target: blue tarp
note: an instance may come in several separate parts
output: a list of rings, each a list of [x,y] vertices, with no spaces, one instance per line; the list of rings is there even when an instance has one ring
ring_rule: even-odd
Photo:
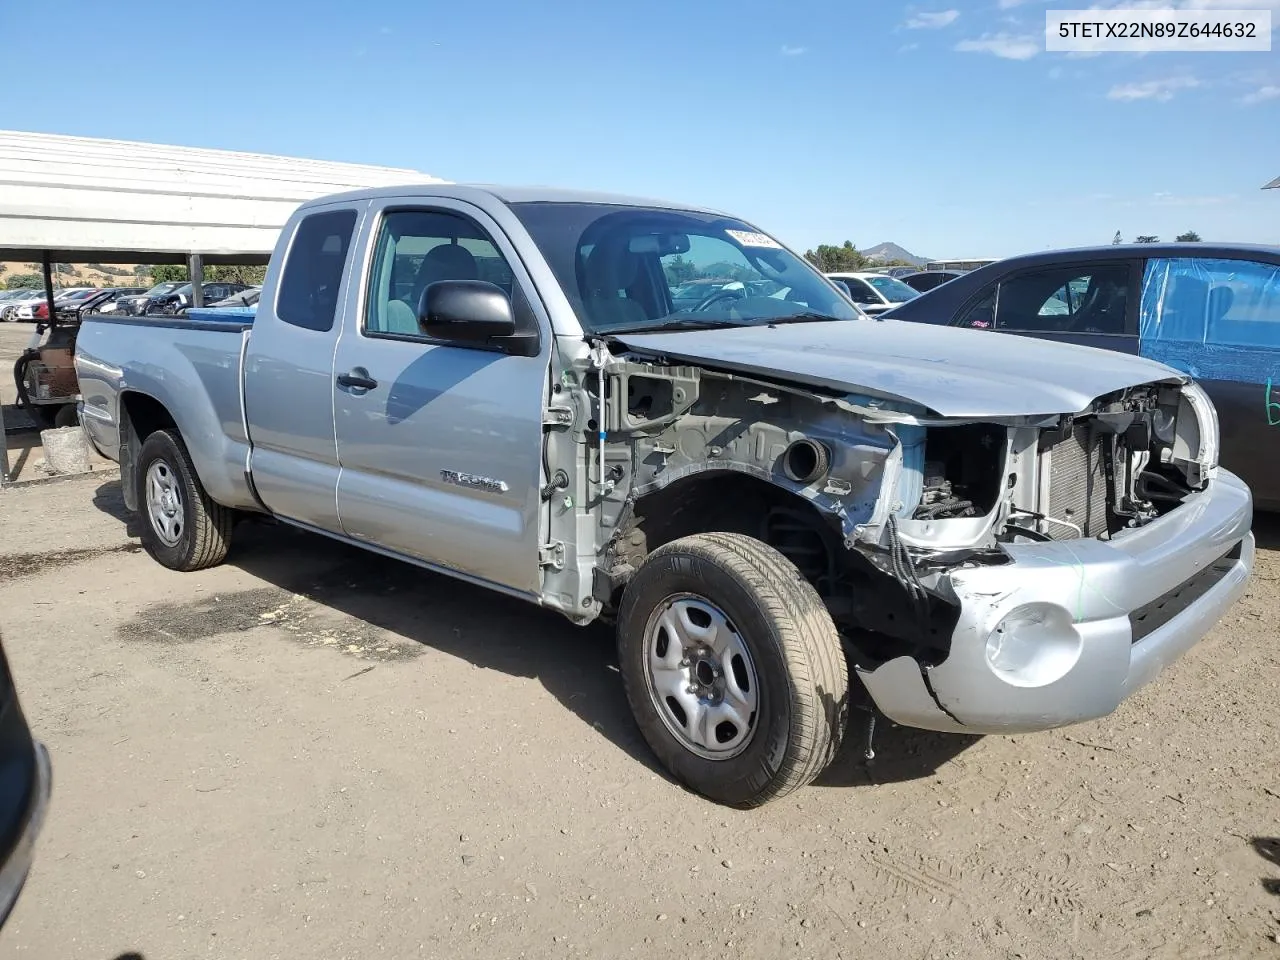
[[[193,320],[208,321],[239,322],[247,321],[252,323],[256,315],[256,305],[246,307],[210,308],[192,308],[187,311],[186,317]]]
[[[1197,378],[1262,383],[1275,376],[1280,357],[1280,267],[1262,262],[1234,259],[1166,258],[1149,260],[1143,280],[1140,310],[1141,355],[1169,364]]]

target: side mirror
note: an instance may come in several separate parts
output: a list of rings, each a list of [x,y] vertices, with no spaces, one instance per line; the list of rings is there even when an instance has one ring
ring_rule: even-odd
[[[418,309],[418,323],[423,334],[436,338],[452,340],[483,341],[497,337],[508,337],[515,334],[516,326],[511,301],[502,289],[490,282],[474,280],[445,280],[431,283],[423,291]]]

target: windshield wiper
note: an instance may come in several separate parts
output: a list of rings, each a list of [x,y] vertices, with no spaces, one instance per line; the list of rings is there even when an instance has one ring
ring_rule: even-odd
[[[659,322],[620,328],[612,328],[600,331],[603,334],[639,334],[657,332],[684,331],[723,328],[755,327],[807,322],[839,322],[840,318],[813,311],[802,311],[794,313],[773,317],[754,317],[737,320],[709,317],[681,317]]]
[[[640,334],[654,332],[663,332],[685,330],[696,330],[712,328],[737,327],[747,325],[737,321],[718,318],[699,318],[687,317],[660,322],[619,328],[610,328],[599,332],[603,334]]]
[[[762,325],[771,326],[779,324],[784,324],[810,322],[839,322],[840,318],[813,311],[803,311],[778,317],[761,318],[756,325]]]

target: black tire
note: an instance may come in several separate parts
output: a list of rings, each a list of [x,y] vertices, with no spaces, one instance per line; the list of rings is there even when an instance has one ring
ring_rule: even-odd
[[[75,404],[66,404],[58,408],[54,418],[53,424],[55,428],[75,427],[79,426],[79,420]]]
[[[228,552],[235,515],[233,511],[213,501],[201,484],[186,448],[177,430],[167,429],[153,432],[144,441],[138,458],[135,477],[138,507],[141,513],[141,537],[144,547],[152,557],[164,566],[177,571],[189,572],[215,566],[224,560]],[[147,478],[153,464],[161,464],[172,476],[181,499],[181,523],[175,543],[165,543],[153,520],[148,502]]]
[[[643,736],[663,764],[680,783],[716,802],[739,808],[754,808],[809,784],[836,755],[844,733],[848,706],[848,671],[838,632],[815,589],[782,554],[761,541],[740,534],[708,533],[676,540],[652,552],[627,586],[618,616],[618,647],[620,668],[627,696]],[[722,610],[749,651],[758,681],[758,701],[751,738],[741,752],[725,760],[700,757],[672,732],[654,704],[646,674],[646,634],[651,616],[676,594],[692,594]]]

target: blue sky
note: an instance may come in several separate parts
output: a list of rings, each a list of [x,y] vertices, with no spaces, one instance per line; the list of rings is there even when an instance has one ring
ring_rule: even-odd
[[[727,209],[799,248],[849,239],[864,247],[889,239],[927,256],[994,256],[1150,233],[1166,239],[1189,228],[1210,239],[1280,243],[1280,192],[1258,189],[1280,173],[1280,31],[1272,53],[1118,54],[1084,56],[1044,52],[1044,0],[914,3],[819,0],[655,0],[640,3],[492,0],[485,2],[232,0],[195,6],[150,0],[59,0],[54,23],[42,4],[0,4],[8,128],[151,141],[410,167],[452,180],[557,185],[659,196]],[[1280,0],[1106,0],[1101,7],[1167,6],[1271,9],[1280,29]]]

